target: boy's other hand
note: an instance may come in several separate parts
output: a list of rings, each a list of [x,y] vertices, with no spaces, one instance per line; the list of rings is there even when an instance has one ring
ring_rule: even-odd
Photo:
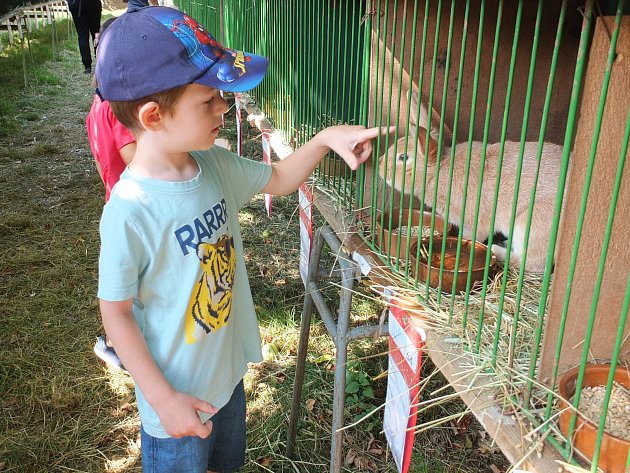
[[[328,127],[324,131],[326,144],[341,157],[343,158],[351,169],[355,170],[372,155],[372,140],[381,134],[381,136],[392,133],[396,130],[396,126],[367,128],[360,126],[343,125],[339,126]]]
[[[210,414],[214,414],[219,411],[212,404],[184,393],[175,391],[171,395],[164,398],[154,407],[166,432],[172,437],[177,438],[195,435],[201,438],[206,438],[210,435],[212,428],[212,423],[209,419],[205,424],[201,422],[198,412],[202,412]]]

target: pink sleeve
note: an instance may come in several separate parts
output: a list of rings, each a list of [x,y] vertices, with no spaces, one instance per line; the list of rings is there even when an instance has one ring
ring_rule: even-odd
[[[117,149],[119,150],[125,146],[135,141],[135,138],[131,132],[118,121],[110,107],[108,102],[104,102],[107,108],[107,113],[110,124],[111,133]]]

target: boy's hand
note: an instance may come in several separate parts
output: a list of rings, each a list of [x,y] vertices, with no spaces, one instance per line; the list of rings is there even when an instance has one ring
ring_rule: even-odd
[[[378,127],[366,129],[362,126],[341,125],[337,126],[329,127],[322,131],[326,144],[334,151],[343,158],[351,169],[355,170],[372,155],[372,140],[379,135],[384,135],[395,132],[396,126],[378,128]]]
[[[210,414],[214,414],[219,411],[214,406],[207,402],[181,392],[174,391],[171,395],[167,396],[156,405],[153,406],[157,413],[164,428],[169,435],[175,438],[194,435],[203,438],[207,438],[210,434],[212,430],[212,423],[210,419],[205,423],[201,422],[198,411],[204,412]]]
[[[371,156],[372,150],[371,140],[380,134],[384,135],[395,131],[396,127],[371,128],[367,129],[362,126],[355,126],[344,125],[329,127],[319,132],[310,140],[281,161],[274,164],[271,178],[262,191],[274,195],[287,195],[296,190],[309,176],[327,153],[332,150],[344,159],[350,168],[355,170]]]

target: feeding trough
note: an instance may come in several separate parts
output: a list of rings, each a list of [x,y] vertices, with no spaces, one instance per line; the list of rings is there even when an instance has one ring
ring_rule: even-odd
[[[382,226],[381,223],[381,212],[377,213],[376,222],[377,231],[376,235],[376,239],[383,253],[395,257],[405,258],[408,243],[411,247],[421,238],[429,235],[431,231],[431,212],[404,208],[406,209],[394,209],[390,212],[386,212],[382,214]],[[445,223],[442,217],[435,215],[434,225],[433,227],[435,236],[442,235],[451,230],[451,225]],[[391,217],[391,227],[390,224],[390,215]],[[409,217],[411,214],[411,222]]]
[[[466,239],[462,239],[459,260],[457,261],[458,238],[447,236],[443,255],[442,253],[443,237],[439,236],[432,239],[426,237],[421,240],[420,256],[417,266],[415,260],[417,252],[417,243],[412,247],[413,268],[418,267],[418,279],[423,282],[427,280],[430,286],[436,288],[440,287],[440,267],[443,266],[442,273],[441,287],[442,291],[451,293],[453,286],[453,282],[456,276],[455,293],[466,291],[470,257],[472,257],[471,288],[475,282],[482,280],[486,266],[486,256],[488,249],[486,245]],[[493,253],[490,258],[489,266],[492,267],[497,259]]]

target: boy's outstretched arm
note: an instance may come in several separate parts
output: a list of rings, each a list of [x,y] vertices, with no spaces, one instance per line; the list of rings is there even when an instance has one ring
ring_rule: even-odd
[[[132,299],[125,301],[108,301],[100,299],[100,305],[103,322],[106,332],[113,343],[116,352],[147,400],[155,410],[166,432],[173,437],[178,437],[195,435],[204,438],[211,434],[212,424],[210,420],[205,423],[201,422],[197,411],[213,414],[218,410],[209,403],[173,389],[166,379],[153,359],[147,347],[144,339],[135,321],[132,310]]]
[[[372,140],[379,135],[385,135],[394,131],[396,127],[371,128],[367,129],[361,126],[341,125],[326,128],[318,133],[310,140],[280,162],[274,163],[272,176],[263,191],[275,195],[286,195],[293,192],[308,178],[324,156],[331,150],[343,158],[351,169],[356,169],[372,155]]]

